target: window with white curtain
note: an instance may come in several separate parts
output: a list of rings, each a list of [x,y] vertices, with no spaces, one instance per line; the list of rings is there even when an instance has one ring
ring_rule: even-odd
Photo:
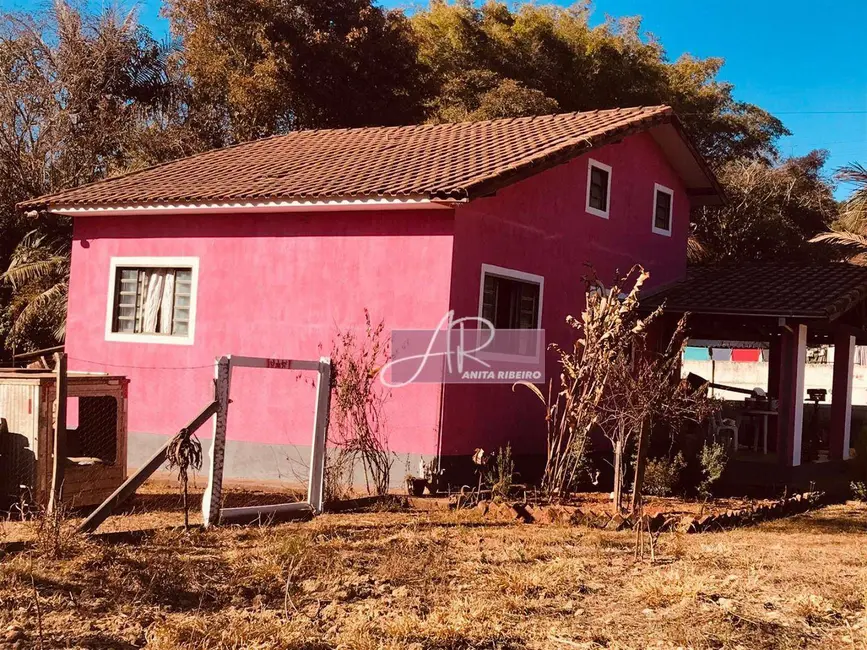
[[[194,271],[193,267],[159,266],[138,267],[114,265],[113,313],[110,332],[122,335],[144,335],[174,337],[190,337],[193,314],[194,286]]]

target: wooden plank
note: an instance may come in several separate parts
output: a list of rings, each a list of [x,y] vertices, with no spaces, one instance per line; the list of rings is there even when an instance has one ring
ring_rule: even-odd
[[[173,438],[169,438],[166,442],[136,473],[131,476],[106,499],[79,527],[79,532],[92,533],[115,509],[125,501],[155,472],[165,463],[167,449]],[[214,401],[199,413],[185,428],[191,434],[200,428],[219,409],[219,403]]]
[[[219,512],[219,524],[226,524],[245,525],[252,524],[263,524],[291,520],[310,520],[315,513],[313,508],[309,503],[303,502],[278,504],[262,506],[227,508],[222,508]]]
[[[49,502],[48,511],[53,513],[62,501],[62,493],[66,461],[66,431],[67,409],[67,357],[65,353],[59,352],[54,354],[56,374],[55,397],[55,412],[56,416],[53,439],[52,474],[51,492]]]
[[[13,363],[22,360],[28,360],[49,354],[53,354],[64,351],[64,345],[60,345],[31,352],[19,354],[13,354]]]
[[[231,361],[232,367],[243,367],[273,369],[302,370],[319,370],[320,361],[253,357],[237,356],[231,355]]]
[[[308,501],[316,513],[321,513],[323,509],[324,485],[324,477],[327,431],[330,411],[331,381],[331,359],[323,356],[318,363],[317,398],[315,409],[314,426],[312,442],[310,468],[308,484]]]

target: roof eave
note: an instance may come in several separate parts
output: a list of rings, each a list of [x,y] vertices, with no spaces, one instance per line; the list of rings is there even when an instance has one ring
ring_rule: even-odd
[[[96,204],[45,203],[42,207],[46,211],[66,216],[111,216],[134,215],[184,214],[296,212],[319,212],[381,210],[433,210],[452,209],[454,205],[466,201],[461,199],[440,199],[421,196],[395,198],[375,197],[355,197],[304,199],[235,200],[200,202],[110,203]]]

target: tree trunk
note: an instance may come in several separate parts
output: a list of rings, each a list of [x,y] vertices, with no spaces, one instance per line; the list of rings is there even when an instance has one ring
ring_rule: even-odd
[[[646,418],[642,423],[637,444],[637,450],[634,479],[631,503],[631,510],[634,512],[639,509],[647,460],[650,434],[650,423]]]
[[[614,467],[613,512],[616,514],[621,511],[622,496],[623,452],[623,443],[620,438],[615,442],[614,453]]]

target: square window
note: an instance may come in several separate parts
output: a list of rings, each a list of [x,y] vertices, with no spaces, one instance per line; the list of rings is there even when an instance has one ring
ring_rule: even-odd
[[[142,342],[191,343],[195,301],[195,278],[198,260],[194,258],[114,258],[112,262],[112,280],[106,336],[107,340]]]
[[[587,212],[607,219],[609,215],[611,175],[611,167],[593,160],[589,160],[588,169],[587,203],[586,208]]]
[[[538,323],[540,291],[540,284],[485,273],[484,281],[482,317],[491,322],[496,329],[536,329]]]
[[[670,236],[672,231],[673,191],[656,183],[654,190],[653,216],[652,229],[654,233]]]

